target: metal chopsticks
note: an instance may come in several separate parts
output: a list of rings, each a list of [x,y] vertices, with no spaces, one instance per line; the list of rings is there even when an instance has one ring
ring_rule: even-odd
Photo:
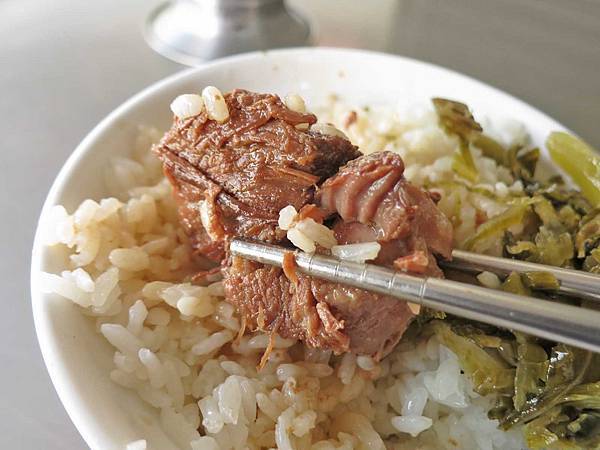
[[[379,266],[339,260],[328,256],[294,251],[294,255],[297,268],[300,272],[323,279],[381,293],[469,319],[516,330],[540,337],[569,344],[596,352],[600,352],[600,312],[584,308],[516,295],[504,292],[444,279],[430,278],[419,278]],[[285,254],[293,250],[273,245],[238,239],[234,239],[229,246],[232,255],[271,265],[282,267]]]
[[[452,250],[452,261],[440,261],[441,266],[473,273],[478,273],[486,270],[501,275],[507,275],[511,272],[547,272],[553,274],[560,284],[559,292],[572,296],[600,302],[600,276],[591,273],[517,260],[497,257],[458,250]]]

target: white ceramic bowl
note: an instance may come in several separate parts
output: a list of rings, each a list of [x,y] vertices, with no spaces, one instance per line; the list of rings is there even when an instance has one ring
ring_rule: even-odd
[[[54,204],[64,204],[70,211],[85,198],[100,198],[105,194],[102,179],[97,168],[102,167],[110,156],[130,151],[138,123],[166,129],[171,119],[169,105],[172,99],[182,93],[197,92],[205,85],[216,85],[224,91],[239,87],[262,92],[272,92],[284,95],[290,92],[297,92],[307,99],[311,105],[319,105],[329,93],[337,93],[349,101],[361,104],[378,104],[402,101],[427,100],[434,96],[442,96],[464,101],[478,114],[515,118],[526,123],[534,143],[541,145],[550,131],[564,128],[555,121],[524,103],[500,91],[468,77],[436,66],[401,57],[377,53],[343,49],[309,48],[252,53],[231,57],[176,74],[147,88],[121,105],[94,128],[75,150],[58,175],[47,197],[42,215]],[[107,376],[112,365],[113,349],[71,302],[39,291],[38,272],[60,270],[62,256],[42,246],[38,228],[33,249],[31,280],[33,311],[38,338],[45,362],[57,392],[73,422],[89,446],[95,449],[123,448],[128,441],[144,438],[152,449],[175,448],[160,428],[156,412],[143,403],[132,393],[112,383]]]

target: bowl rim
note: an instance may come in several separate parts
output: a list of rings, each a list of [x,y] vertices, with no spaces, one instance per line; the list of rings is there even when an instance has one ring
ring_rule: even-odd
[[[55,178],[44,201],[36,226],[31,256],[30,285],[33,318],[37,339],[47,371],[60,400],[68,415],[85,442],[90,445],[97,440],[94,438],[96,426],[93,421],[86,420],[76,403],[76,395],[67,382],[63,373],[64,367],[60,360],[53,357],[57,343],[49,326],[49,321],[43,311],[44,295],[39,287],[38,275],[42,269],[42,251],[44,247],[42,240],[41,220],[56,202],[58,195],[67,184],[72,170],[89,150],[93,148],[101,136],[120,118],[124,116],[139,103],[159,92],[165,87],[193,74],[255,59],[259,61],[266,56],[298,56],[314,54],[329,54],[374,57],[382,59],[392,59],[441,74],[461,78],[466,82],[489,90],[508,99],[536,116],[536,120],[543,120],[560,130],[567,130],[564,126],[535,107],[505,91],[463,73],[434,64],[405,56],[376,51],[350,48],[326,47],[296,47],[244,53],[221,58],[199,66],[180,70],[149,85],[127,99],[114,109],[89,131],[68,157]]]

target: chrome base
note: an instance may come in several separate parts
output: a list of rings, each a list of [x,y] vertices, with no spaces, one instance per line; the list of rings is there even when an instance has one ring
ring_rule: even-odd
[[[288,9],[282,0],[181,0],[162,4],[151,13],[145,25],[144,34],[147,41],[152,48],[164,56],[179,63],[192,66],[223,56],[255,50],[306,45],[310,38],[310,28],[307,22]]]

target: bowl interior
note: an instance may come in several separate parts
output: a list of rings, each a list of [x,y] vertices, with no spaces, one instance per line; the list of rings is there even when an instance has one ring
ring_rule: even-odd
[[[328,94],[335,93],[352,103],[371,104],[424,101],[434,96],[443,96],[466,102],[478,114],[494,117],[510,117],[526,123],[534,143],[541,146],[549,131],[565,128],[556,122],[523,102],[473,79],[439,67],[396,56],[352,50],[328,49],[296,49],[253,53],[229,58],[177,74],[146,89],[115,110],[82,141],[58,175],[47,198],[42,214],[55,204],[63,204],[70,212],[85,198],[99,199],[106,195],[98,167],[103,167],[111,156],[129,153],[140,123],[166,129],[171,119],[169,104],[180,93],[198,92],[203,86],[214,85],[225,91],[238,87],[284,95],[291,92],[299,93],[313,105],[321,104]],[[59,250],[42,247],[38,229],[33,251],[32,266],[32,295],[34,315],[38,338],[48,370],[60,397],[72,420],[91,448],[123,448],[128,441],[145,438],[150,448],[173,449],[173,444],[161,430],[156,412],[142,402],[132,393],[112,383],[107,376],[112,366],[113,349],[95,329],[93,323],[68,301],[40,291],[37,279],[40,271],[59,272],[65,257]]]

